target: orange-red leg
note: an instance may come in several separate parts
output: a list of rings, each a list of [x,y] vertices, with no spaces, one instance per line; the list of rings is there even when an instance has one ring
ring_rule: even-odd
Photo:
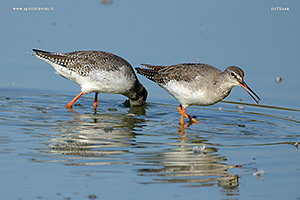
[[[71,100],[65,107],[67,108],[71,108],[71,107],[78,98],[80,98],[80,96],[85,92],[81,91],[78,95]]]
[[[185,129],[184,124],[180,124],[179,128],[178,129],[178,133],[181,135],[179,139],[182,140],[186,139],[184,138],[186,137],[184,137],[186,133],[184,133],[184,127]]]
[[[184,112],[185,116],[186,117],[194,123],[192,124],[197,123],[199,122],[193,118],[189,115],[185,113]]]
[[[181,114],[180,123],[180,124],[184,124],[184,117],[188,118],[190,120],[194,123],[195,123],[199,122],[193,118],[189,115],[185,113],[185,108],[180,104],[177,108],[178,112]]]
[[[95,110],[97,107],[97,101],[98,93],[95,93],[95,97],[93,107]]]
[[[185,108],[183,108],[181,104],[177,107],[178,112],[181,114],[180,120],[180,124],[183,125],[184,123],[184,112]]]

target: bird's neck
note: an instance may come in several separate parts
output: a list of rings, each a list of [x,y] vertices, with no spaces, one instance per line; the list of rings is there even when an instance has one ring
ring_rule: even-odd
[[[217,77],[216,77],[215,81],[214,81],[216,93],[220,95],[221,100],[228,96],[229,95],[231,91],[234,86],[235,85],[233,85],[226,81],[226,77],[224,73],[222,73]]]
[[[144,104],[147,98],[147,91],[139,81],[137,80],[134,85],[134,87],[130,89],[128,93],[125,94],[125,96],[129,98],[130,102],[130,106],[135,106]]]

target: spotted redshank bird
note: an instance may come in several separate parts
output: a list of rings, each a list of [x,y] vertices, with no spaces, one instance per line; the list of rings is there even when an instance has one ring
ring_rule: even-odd
[[[96,110],[98,93],[121,94],[129,98],[130,106],[141,105],[145,103],[147,96],[147,91],[139,81],[131,65],[124,59],[111,53],[100,51],[78,51],[67,53],[55,53],[34,49],[32,50],[37,54],[31,53],[33,55],[49,64],[53,67],[57,74],[78,84],[81,88],[81,92],[72,100],[66,105],[66,108],[70,108],[79,97],[83,94],[91,93],[95,92],[95,98],[93,106]]]
[[[156,83],[172,95],[180,104],[177,109],[181,115],[180,124],[184,124],[184,116],[194,122],[198,122],[193,118],[184,112],[188,106],[195,105],[206,106],[215,104],[228,96],[232,88],[236,85],[238,85],[245,89],[254,100],[259,103],[260,99],[247,85],[244,81],[244,72],[238,67],[234,66],[230,66],[223,72],[216,68],[207,64],[197,63],[187,63],[183,64],[178,64],[170,66],[157,66],[145,64],[141,64],[149,68],[149,69],[136,67],[138,73],[155,82]]]

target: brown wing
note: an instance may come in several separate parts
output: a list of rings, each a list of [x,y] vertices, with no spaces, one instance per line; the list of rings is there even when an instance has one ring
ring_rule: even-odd
[[[188,82],[191,81],[197,77],[202,76],[206,76],[208,70],[212,73],[220,73],[222,72],[218,69],[214,67],[207,64],[199,63],[186,63],[182,64],[178,64],[170,66],[163,66],[143,65],[152,69],[136,68],[137,72],[149,79],[157,83],[163,84],[168,82],[172,80],[180,81],[184,81]]]
[[[112,71],[119,70],[120,67],[124,66],[128,66],[133,70],[131,66],[127,61],[120,57],[110,53],[101,51],[78,51],[67,53],[55,53],[49,52],[33,49],[33,50],[37,55],[49,60],[54,63],[61,65],[81,75],[88,75],[91,71],[95,70]]]
[[[154,65],[144,64],[140,64],[147,67],[148,68],[154,69],[158,69],[167,68],[171,66],[164,66]]]

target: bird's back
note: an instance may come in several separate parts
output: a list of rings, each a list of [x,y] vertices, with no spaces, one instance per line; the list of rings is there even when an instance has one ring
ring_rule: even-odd
[[[183,64],[179,64],[168,66],[156,66],[144,64],[141,64],[145,66],[149,68],[148,69],[142,68],[136,68],[137,72],[142,75],[151,80],[159,84],[165,84],[169,82],[170,81],[183,81],[188,82],[193,81],[196,77],[205,79],[209,79],[212,77],[216,76],[218,74],[222,73],[220,70],[210,65],[201,63],[185,63]]]
[[[66,53],[56,53],[48,52],[40,50],[32,49],[37,54],[32,54],[36,56],[36,57],[41,58],[48,60],[54,64],[56,64],[66,68],[82,76],[88,76],[92,72],[96,70],[105,71],[118,71],[121,67],[125,67],[134,74],[133,69],[131,65],[124,59],[116,55],[107,52],[101,51],[78,51]]]

